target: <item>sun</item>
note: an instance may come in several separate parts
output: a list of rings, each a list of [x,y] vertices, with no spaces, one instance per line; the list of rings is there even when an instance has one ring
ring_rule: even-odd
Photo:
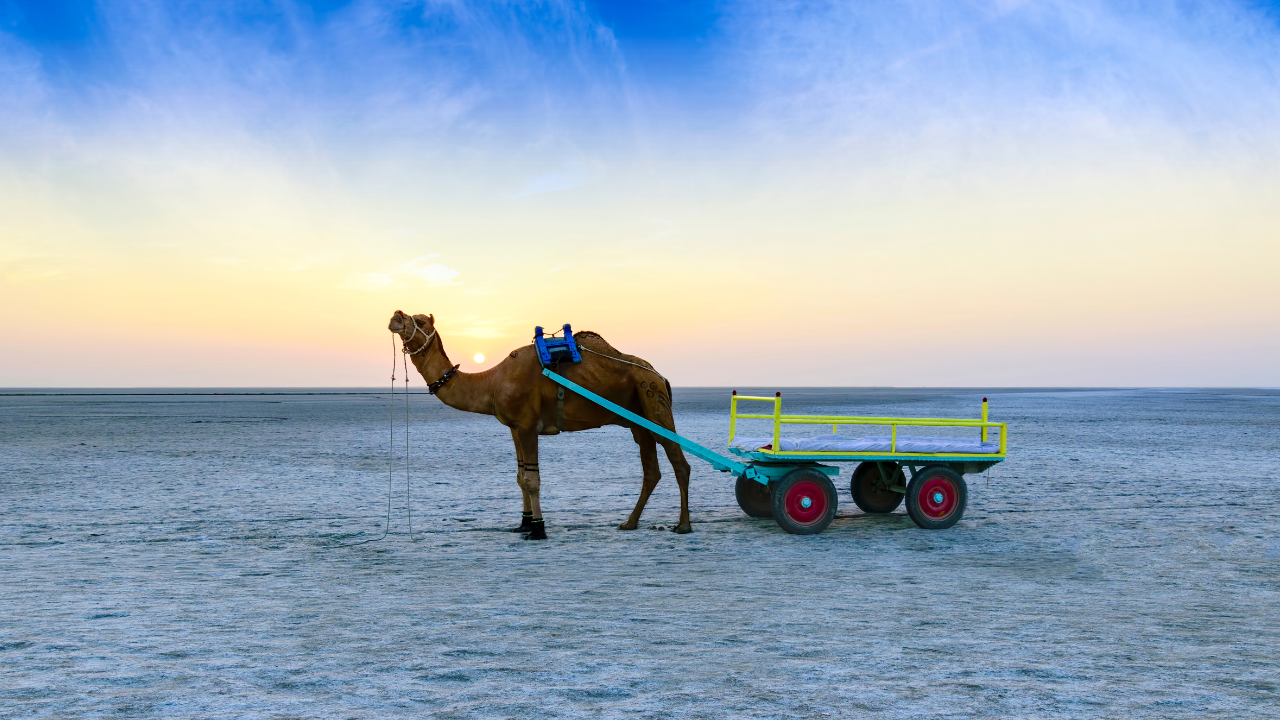
[[[479,364],[483,364],[485,359],[484,355],[480,353],[474,354],[474,358],[475,363]]]

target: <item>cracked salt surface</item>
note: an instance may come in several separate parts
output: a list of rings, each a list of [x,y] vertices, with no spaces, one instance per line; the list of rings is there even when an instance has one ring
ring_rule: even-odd
[[[1280,541],[1277,537],[1280,391],[991,392],[992,417],[1012,424],[1010,459],[985,476],[971,476],[968,515],[949,531],[920,531],[901,513],[882,518],[860,514],[847,496],[848,465],[841,470],[840,516],[823,535],[800,538],[738,511],[729,478],[693,460],[693,534],[616,530],[639,493],[639,460],[628,431],[615,428],[543,439],[541,457],[550,542],[531,543],[503,530],[519,518],[510,435],[494,419],[457,413],[424,396],[413,397],[413,542],[408,538],[403,473],[396,472],[392,535],[382,542],[339,547],[380,535],[386,507],[387,394],[0,396],[0,717],[90,716],[236,718],[465,717],[988,717],[1275,717],[1280,714]],[[785,392],[787,412],[971,417],[980,393],[836,389]],[[676,389],[679,430],[713,447],[724,447],[727,392]],[[641,527],[671,527],[679,499],[664,459],[664,473]]]

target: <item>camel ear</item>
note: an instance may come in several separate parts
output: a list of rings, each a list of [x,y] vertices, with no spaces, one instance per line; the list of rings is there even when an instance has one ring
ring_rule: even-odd
[[[428,316],[428,318],[433,324],[434,322],[434,315],[432,314]]]

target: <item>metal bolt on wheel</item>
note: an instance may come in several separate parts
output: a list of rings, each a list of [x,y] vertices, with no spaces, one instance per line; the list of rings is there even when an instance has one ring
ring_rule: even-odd
[[[820,534],[831,522],[835,515],[837,500],[835,488],[831,481],[824,473],[808,468],[801,468],[788,473],[773,488],[772,499],[773,517],[780,527],[792,534]]]

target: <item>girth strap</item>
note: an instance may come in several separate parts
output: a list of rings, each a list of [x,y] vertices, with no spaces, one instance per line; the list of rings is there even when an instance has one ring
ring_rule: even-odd
[[[557,387],[557,394],[556,425],[557,431],[563,431],[564,427],[563,417],[564,399],[564,387]]]

